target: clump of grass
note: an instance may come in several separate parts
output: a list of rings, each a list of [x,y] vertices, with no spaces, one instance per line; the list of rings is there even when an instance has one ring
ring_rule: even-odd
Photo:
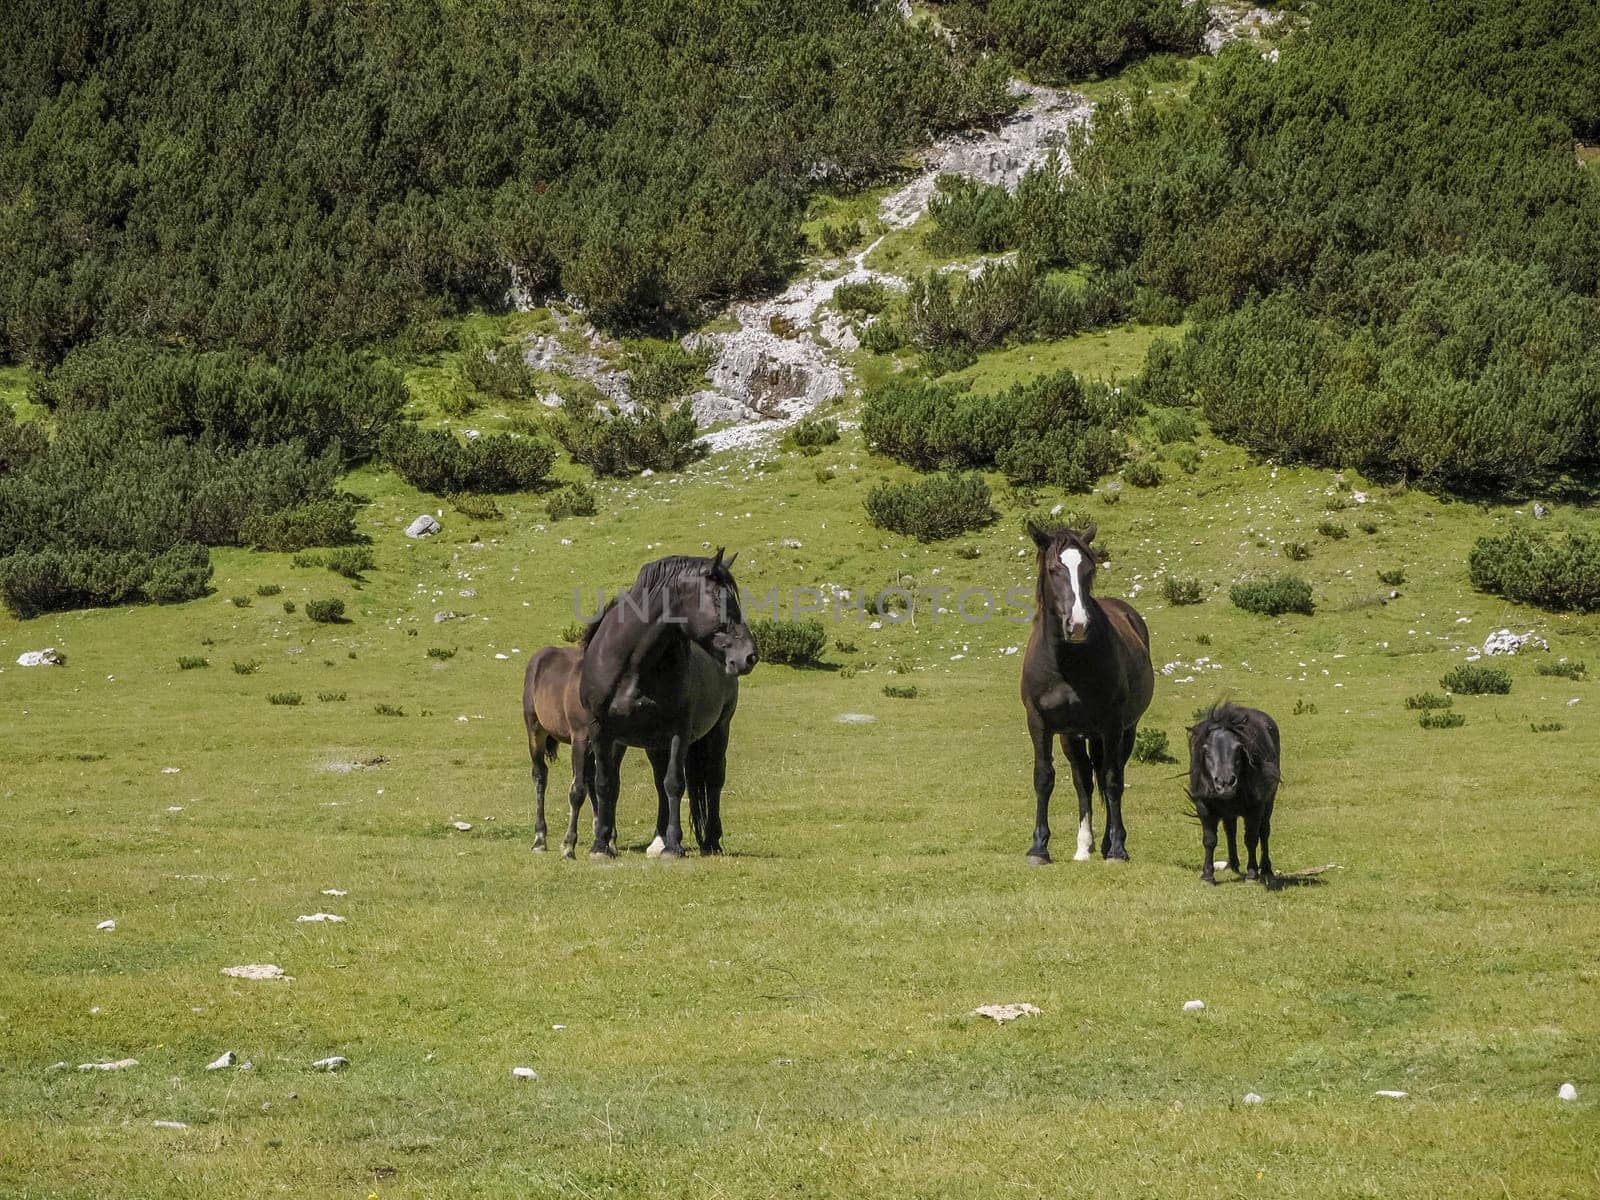
[[[906,699],[915,699],[919,693],[918,687],[913,684],[907,685],[885,684],[882,690],[883,695],[889,698]]]
[[[353,580],[360,580],[364,571],[375,568],[375,561],[371,548],[366,546],[343,546],[330,551],[326,559],[326,564],[329,569],[340,575]]]
[[[1124,478],[1134,486],[1142,488],[1156,488],[1164,481],[1159,465],[1152,459],[1142,459],[1129,465],[1124,472]]]
[[[179,656],[176,661],[180,670],[190,670],[210,667],[209,660],[200,656]]]
[[[1511,678],[1508,672],[1501,668],[1476,664],[1460,664],[1440,678],[1440,685],[1450,692],[1469,695],[1506,694],[1511,690]]]
[[[576,644],[582,637],[585,627],[581,622],[573,621],[564,626],[560,633],[562,640],[569,644]]]
[[[1163,591],[1168,603],[1177,606],[1197,604],[1202,601],[1203,591],[1201,581],[1197,578],[1169,576],[1163,580]]]
[[[1382,583],[1395,587],[1401,586],[1406,581],[1406,572],[1402,567],[1388,570],[1379,570],[1376,575]]]
[[[1240,581],[1230,589],[1230,596],[1234,604],[1245,611],[1274,616],[1292,612],[1310,615],[1314,612],[1314,601],[1309,583],[1297,576],[1281,575],[1267,580]]]
[[[296,612],[297,608],[296,602],[292,600],[285,600],[282,605],[284,613],[292,615]]]
[[[1465,716],[1461,713],[1453,711],[1427,711],[1420,714],[1419,719],[1419,726],[1425,729],[1436,729],[1455,728],[1464,725],[1466,720]]]
[[[1167,460],[1178,466],[1187,474],[1193,475],[1198,471],[1202,458],[1202,453],[1197,447],[1191,444],[1184,443],[1176,445],[1165,447],[1163,453]]]
[[[1297,698],[1296,703],[1292,711],[1292,715],[1316,715],[1318,711],[1318,707],[1315,703],[1307,701],[1303,698]]]
[[[231,602],[235,607],[242,608],[246,608],[251,606],[252,601],[251,597],[243,595],[239,595],[231,598]]]
[[[278,595],[282,590],[281,585],[273,584],[261,584],[256,589],[256,595],[264,598]]]
[[[1202,632],[1195,635],[1194,640],[1197,645],[1204,646],[1210,646],[1212,643],[1212,635],[1208,632]]]
[[[546,503],[546,510],[551,520],[557,521],[571,517],[584,517],[597,515],[597,502],[592,491],[583,484],[572,484],[555,492]]]
[[[1348,528],[1336,522],[1324,520],[1317,527],[1318,533],[1331,540],[1340,540],[1348,537],[1349,532]]]
[[[1584,680],[1586,672],[1586,665],[1584,661],[1572,661],[1563,660],[1556,662],[1538,662],[1534,669],[1539,676],[1561,677],[1576,681]]]
[[[346,605],[342,599],[332,598],[330,599],[316,599],[307,601],[305,606],[308,617],[313,621],[319,623],[335,623],[342,620]]]
[[[380,703],[375,705],[373,711],[375,715],[390,717],[405,717],[404,708],[386,703]]]
[[[963,546],[956,549],[955,556],[963,560],[970,561],[978,559],[981,553],[980,548],[976,546]]]
[[[858,651],[858,645],[852,640],[841,638],[835,640],[835,648],[842,653],[853,654]]]
[[[1362,533],[1369,535],[1377,534],[1380,526],[1374,521],[1370,519],[1364,519],[1358,522],[1357,527]]]
[[[243,675],[250,675],[255,673],[261,664],[254,659],[241,662],[236,660],[232,662],[232,669],[236,674]]]
[[[1423,711],[1447,709],[1453,706],[1453,696],[1443,696],[1430,692],[1424,692],[1408,697],[1404,703],[1406,709],[1414,711]]]
[[[267,697],[269,704],[277,706],[299,706],[302,702],[302,698],[299,692],[282,692],[270,693]]]
[[[326,703],[331,702],[344,702],[347,698],[346,692],[342,691],[318,691],[317,696],[318,701]]]
[[[457,647],[451,647],[447,648],[434,646],[427,649],[426,653],[428,658],[444,661],[452,658],[457,654]]]
[[[1113,486],[1108,486],[1101,494],[1101,499],[1104,504],[1108,506],[1114,506],[1121,500],[1121,490]]]
[[[840,440],[840,429],[837,420],[830,418],[812,418],[808,417],[791,426],[783,440],[784,445],[808,455],[818,455],[824,446],[836,443]]]
[[[1132,751],[1133,758],[1142,763],[1159,763],[1176,761],[1169,752],[1168,735],[1162,730],[1143,727],[1137,730]]]
[[[1563,722],[1549,722],[1545,723],[1530,723],[1530,730],[1534,733],[1550,733],[1562,731],[1565,728]]]
[[[1291,541],[1282,544],[1281,548],[1283,555],[1293,561],[1303,561],[1311,557],[1311,549],[1305,542]]]

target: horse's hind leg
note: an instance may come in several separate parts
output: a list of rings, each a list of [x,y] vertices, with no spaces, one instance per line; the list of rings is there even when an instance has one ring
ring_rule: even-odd
[[[720,815],[720,798],[725,782],[731,715],[718,723],[691,751],[690,773],[691,815],[696,822],[696,835],[703,855],[721,855],[722,825]],[[698,748],[698,762],[694,757]],[[700,824],[703,819],[703,835]]]
[[[546,849],[545,799],[548,771],[546,759],[547,737],[543,731],[536,728],[530,737],[530,750],[532,761],[532,774],[536,792],[536,804],[533,849],[540,852]]]
[[[571,747],[573,779],[569,792],[569,823],[562,843],[562,859],[575,858],[579,815],[586,797],[592,789],[592,757],[588,750],[586,742],[580,737],[575,739]]]
[[[594,802],[595,813],[594,838],[590,853],[592,859],[616,857],[615,832],[616,808],[620,787],[619,770],[624,748],[619,741],[606,744],[591,742],[593,748]]]
[[[1202,808],[1200,815],[1202,826],[1202,834],[1204,857],[1200,879],[1205,883],[1215,886],[1214,869],[1214,859],[1217,842],[1217,834],[1218,818]],[[1231,819],[1229,819],[1229,837],[1231,843],[1233,832]]]
[[[1270,859],[1269,846],[1270,825],[1274,799],[1269,796],[1263,807],[1260,820],[1260,874],[1263,881],[1269,888],[1273,886],[1274,874]]]
[[[1075,861],[1086,861],[1092,858],[1094,844],[1092,822],[1094,775],[1086,741],[1079,737],[1063,733],[1060,738],[1062,747],[1069,761],[1079,805],[1079,822],[1076,849],[1074,856]]]
[[[1127,860],[1126,833],[1121,811],[1126,763],[1131,754],[1135,733],[1133,727],[1125,730],[1114,732],[1100,740],[1098,757],[1096,764],[1102,796],[1106,809],[1106,825],[1102,842],[1102,854],[1108,860]]]
[[[1235,873],[1240,873],[1240,864],[1238,854],[1236,837],[1238,820],[1236,816],[1228,816],[1226,820],[1226,833],[1228,849],[1227,868]]]
[[[1246,812],[1244,816],[1245,837],[1248,859],[1246,879],[1255,880],[1259,878],[1257,863],[1257,845],[1261,834],[1260,813],[1253,809]]]

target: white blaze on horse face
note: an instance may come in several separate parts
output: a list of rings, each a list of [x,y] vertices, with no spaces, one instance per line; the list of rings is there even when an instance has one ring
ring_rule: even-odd
[[[1092,858],[1093,838],[1091,820],[1090,816],[1086,815],[1081,818],[1077,839],[1077,849],[1074,857],[1076,861],[1088,861]]]
[[[1067,569],[1071,594],[1071,606],[1068,621],[1068,638],[1073,641],[1083,641],[1087,636],[1089,618],[1083,597],[1082,571],[1083,559],[1082,552],[1073,546],[1061,551],[1060,560]]]

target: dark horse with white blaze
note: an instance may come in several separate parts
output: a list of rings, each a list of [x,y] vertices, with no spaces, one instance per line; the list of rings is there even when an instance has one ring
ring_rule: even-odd
[[[738,588],[719,547],[715,557],[672,556],[644,565],[632,587],[609,605],[585,632],[578,694],[588,718],[588,742],[593,764],[596,823],[591,857],[615,856],[614,838],[620,762],[627,745],[645,748],[658,777],[658,851],[665,857],[682,857],[680,803],[687,786],[698,845],[704,854],[721,853],[720,795],[725,780],[729,727],[737,705],[739,677],[749,673],[758,661],[755,643],[742,617]]]
[[[1091,594],[1098,558],[1091,546],[1097,528],[1048,532],[1031,523],[1027,528],[1038,549],[1038,571],[1032,628],[1023,664],[1021,691],[1034,751],[1036,821],[1029,863],[1050,863],[1048,808],[1055,780],[1051,738],[1057,734],[1070,764],[1079,803],[1078,861],[1092,857],[1092,791],[1097,781],[1106,812],[1101,852],[1107,860],[1128,859],[1121,809],[1125,767],[1132,750],[1138,721],[1152,699],[1154,683],[1147,626],[1138,613],[1122,599],[1097,599]]]
[[[545,796],[548,771],[546,760],[554,757],[557,743],[572,745],[573,780],[569,792],[570,817],[561,855],[572,858],[577,838],[577,819],[586,795],[592,793],[592,774],[588,752],[588,718],[578,695],[582,650],[569,646],[546,646],[531,657],[525,673],[523,712],[527,731],[536,795],[534,851],[546,849]]]
[[[1248,861],[1247,879],[1258,878],[1256,851],[1258,839],[1261,851],[1259,876],[1270,888],[1275,883],[1269,851],[1271,817],[1280,780],[1281,743],[1278,726],[1268,714],[1256,709],[1225,703],[1214,705],[1202,720],[1190,728],[1190,773],[1189,796],[1202,825],[1204,856],[1201,880],[1214,885],[1214,858],[1219,820],[1226,822],[1229,870],[1239,872],[1236,838],[1237,819],[1244,819]]]

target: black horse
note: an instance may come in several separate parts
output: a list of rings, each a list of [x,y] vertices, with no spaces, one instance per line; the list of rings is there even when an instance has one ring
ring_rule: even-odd
[[[630,590],[611,603],[585,631],[578,692],[589,721],[588,740],[592,760],[596,824],[591,857],[613,857],[620,761],[627,745],[645,748],[657,773],[659,853],[665,857],[682,857],[680,806],[686,786],[691,792],[691,815],[702,854],[721,853],[720,795],[724,783],[730,723],[738,702],[738,677],[749,673],[759,661],[755,644],[742,616],[737,586],[719,547],[715,557],[672,556],[644,565]]]
[[[1278,726],[1268,714],[1256,709],[1225,703],[1214,705],[1202,720],[1190,728],[1190,773],[1189,796],[1201,823],[1205,857],[1200,879],[1215,886],[1214,859],[1219,819],[1226,822],[1229,870],[1239,872],[1236,838],[1237,820],[1243,816],[1248,857],[1247,879],[1258,879],[1256,849],[1258,839],[1261,851],[1259,877],[1270,887],[1275,883],[1269,851],[1271,817],[1280,780],[1281,743]]]
[[[1021,689],[1035,760],[1036,824],[1028,861],[1035,864],[1050,863],[1048,809],[1055,778],[1051,740],[1057,733],[1071,766],[1080,814],[1076,859],[1087,860],[1093,851],[1092,802],[1094,781],[1098,781],[1107,816],[1101,851],[1106,859],[1128,859],[1121,809],[1125,767],[1132,750],[1137,723],[1152,699],[1154,683],[1147,626],[1137,612],[1122,599],[1095,599],[1091,593],[1098,558],[1090,546],[1097,527],[1049,533],[1030,523],[1028,529],[1038,549],[1038,573],[1032,630],[1023,664]]]

